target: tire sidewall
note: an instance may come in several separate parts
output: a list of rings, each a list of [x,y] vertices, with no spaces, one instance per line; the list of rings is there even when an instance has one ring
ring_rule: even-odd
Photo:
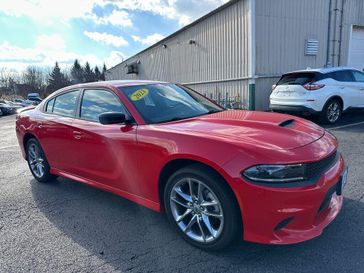
[[[238,215],[236,207],[228,191],[221,184],[221,178],[211,172],[206,173],[206,170],[202,171],[197,168],[188,167],[180,170],[175,173],[168,179],[164,193],[164,203],[165,209],[168,219],[185,241],[199,248],[206,250],[218,250],[223,248],[230,244],[234,238],[235,238],[240,227],[240,215]],[[214,193],[219,200],[222,208],[224,217],[223,229],[218,239],[213,242],[207,243],[202,243],[195,241],[187,236],[180,228],[177,224],[172,214],[170,206],[170,196],[174,185],[184,177],[196,178],[206,184]],[[223,183],[227,183],[224,180]]]

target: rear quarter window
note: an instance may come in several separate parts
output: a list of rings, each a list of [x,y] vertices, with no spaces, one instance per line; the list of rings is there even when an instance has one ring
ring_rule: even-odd
[[[345,71],[337,71],[326,74],[328,75],[326,76],[340,82],[354,82],[355,80],[353,75],[351,71],[347,70]]]

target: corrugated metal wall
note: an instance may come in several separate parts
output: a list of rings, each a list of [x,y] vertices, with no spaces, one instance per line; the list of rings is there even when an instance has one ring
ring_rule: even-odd
[[[272,84],[279,79],[273,75],[279,75],[286,72],[300,69],[322,67],[326,64],[330,0],[256,0],[256,74],[258,78],[256,81],[256,105],[258,109],[268,109]],[[364,25],[364,0],[332,0],[331,11],[331,22],[329,60],[332,66],[347,65],[351,27],[353,25]],[[310,38],[319,40],[319,51],[317,56],[305,56],[305,41]],[[343,28],[341,33],[340,27],[341,23],[341,16],[343,16]]]
[[[257,77],[256,84],[256,108],[265,110],[269,108],[269,96],[271,92],[271,87],[279,78],[273,76],[278,76],[285,72],[312,67],[321,67],[325,65],[326,61],[327,35],[328,23],[329,0],[256,0],[256,73]],[[317,56],[305,56],[305,41],[310,38],[319,40],[319,52]]]
[[[107,79],[148,79],[178,82],[187,84],[192,88],[215,99],[225,98],[227,92],[230,99],[241,100],[241,107],[247,107],[248,101],[249,53],[248,26],[248,0],[240,0],[222,9],[218,12],[191,26],[163,42],[168,48],[164,48],[159,44],[139,54],[110,70]],[[255,14],[256,90],[255,101],[256,109],[267,110],[269,106],[269,96],[271,92],[271,85],[278,80],[279,75],[286,72],[311,67],[321,67],[325,65],[327,60],[329,12],[330,0],[255,0]],[[346,65],[348,60],[349,42],[352,25],[359,25],[364,26],[364,0],[332,0],[331,11],[331,23],[329,60],[332,65]],[[319,40],[319,50],[317,56],[305,56],[305,41],[310,38]],[[140,61],[138,75],[127,75],[125,64]],[[194,40],[197,44],[189,44],[189,40]],[[341,32],[341,16],[343,20],[343,27]]]
[[[340,61],[340,65],[347,65],[348,60],[349,46],[350,37],[352,25],[360,26],[364,26],[364,0],[344,0],[344,5],[343,24],[343,30],[342,41]]]
[[[139,54],[110,70],[106,79],[147,79],[169,81],[183,83],[200,92],[208,95],[225,97],[227,91],[230,97],[242,100],[244,106],[248,97],[247,79],[248,75],[248,31],[247,0],[242,0],[231,5],[217,13],[190,27],[173,37],[162,42],[168,46],[164,49],[160,43],[146,51]],[[127,75],[125,64],[140,61],[138,75]],[[194,40],[197,44],[190,44],[189,40]]]

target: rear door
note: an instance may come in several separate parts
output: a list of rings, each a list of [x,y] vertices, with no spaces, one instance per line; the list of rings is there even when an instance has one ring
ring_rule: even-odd
[[[358,98],[357,98],[359,103],[358,107],[364,108],[364,73],[359,71],[353,70],[352,73],[353,71],[354,78],[356,82],[356,85],[358,89]]]
[[[336,81],[330,85],[336,88],[339,95],[343,98],[344,102],[344,109],[347,109],[349,107],[360,107],[361,104],[363,104],[363,93],[361,89],[362,85],[361,83],[356,81],[355,76],[354,78],[353,70],[342,70],[333,72],[327,74],[328,77],[333,79]]]
[[[136,124],[119,124],[103,125],[99,123],[99,115],[106,112],[122,112],[130,116],[118,97],[112,90],[100,89],[85,89],[81,97],[81,100],[77,117],[72,124],[71,157],[72,165],[71,170],[72,174],[85,178],[91,183],[97,182],[101,184],[133,193],[137,193],[137,185],[132,183],[136,172],[138,172],[135,155],[136,147]]]
[[[70,141],[72,140],[71,129],[71,125],[74,119],[80,92],[79,90],[74,90],[63,93],[48,101],[45,106],[44,113],[41,117],[38,127],[40,127],[39,132],[41,143],[51,167],[62,171],[69,172],[71,167],[70,160]]]

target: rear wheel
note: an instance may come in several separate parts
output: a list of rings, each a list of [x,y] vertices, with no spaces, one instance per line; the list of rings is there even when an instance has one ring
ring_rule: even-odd
[[[340,102],[336,99],[330,99],[325,105],[322,112],[321,113],[321,119],[324,123],[329,124],[333,124],[337,122],[340,118],[342,113],[342,106]]]
[[[50,173],[50,167],[43,151],[39,143],[36,139],[32,138],[27,141],[26,148],[27,160],[29,168],[32,174],[37,181],[42,182],[47,182],[57,177],[51,174]]]
[[[183,168],[179,170],[170,177],[167,183],[164,194],[164,202],[167,215],[169,220],[176,228],[182,237],[191,244],[202,249],[211,250],[215,250],[223,248],[230,244],[241,229],[240,211],[238,208],[233,195],[226,187],[223,183],[227,183],[210,170],[197,165]]]

